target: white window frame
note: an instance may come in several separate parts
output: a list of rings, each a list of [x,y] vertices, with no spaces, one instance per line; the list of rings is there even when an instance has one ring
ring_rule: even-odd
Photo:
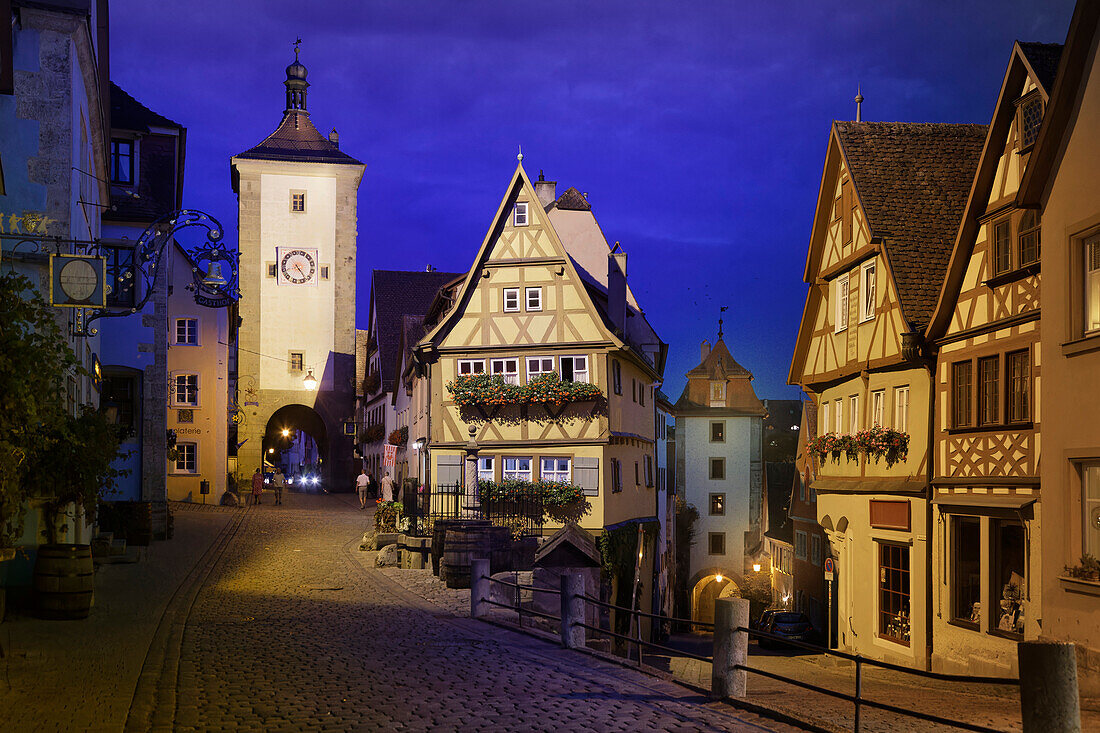
[[[571,364],[572,377],[571,381],[589,383],[591,379],[588,365],[589,361],[585,354],[580,356],[563,356],[559,357],[560,377],[565,381],[565,365],[567,361]],[[578,363],[584,366],[582,368],[577,368]]]
[[[519,292],[519,287],[503,288],[503,312],[520,312],[521,308]]]
[[[533,461],[530,456],[502,456],[502,479],[506,480],[513,479],[532,481]],[[519,468],[522,461],[526,461],[526,469]]]
[[[502,376],[506,384],[519,384],[519,365],[520,361],[518,357],[505,357],[507,358],[490,359],[490,374],[493,376]]]
[[[1094,511],[1100,511],[1100,462],[1094,459],[1082,461],[1077,466],[1080,473],[1080,483],[1083,526],[1082,543],[1082,554],[1087,553],[1096,556],[1100,551],[1100,538],[1092,535],[1097,531],[1092,528],[1092,517]],[[1098,485],[1094,485],[1090,477],[1090,471],[1093,478]]]
[[[180,442],[176,443],[177,457],[173,462],[172,474],[187,474],[191,475],[199,473],[198,443],[192,442]],[[192,468],[187,468],[187,456],[185,455],[187,448],[190,448]]]
[[[821,418],[818,431],[819,437],[830,432],[831,424],[829,419],[830,415],[829,408],[830,408],[830,404],[828,400],[822,400],[821,405]]]
[[[200,324],[200,319],[196,316],[182,316],[174,319],[174,344],[179,345],[190,345],[199,346]],[[191,338],[190,340],[180,340],[180,328],[181,324],[193,324],[190,326],[186,326],[185,330]]]
[[[909,385],[894,387],[894,429],[903,432],[908,432]]]
[[[171,386],[172,390],[171,397],[171,403],[173,407],[200,407],[201,383],[200,375],[193,372],[177,372],[172,374],[172,379]],[[178,379],[189,377],[194,377],[194,401],[192,402],[179,400],[179,388]]]
[[[838,398],[834,402],[835,413],[834,416],[835,433],[842,434],[844,429],[843,412],[843,407],[844,401]]]
[[[871,426],[884,426],[884,416],[885,388],[871,392],[872,403],[871,408]]]
[[[513,209],[513,226],[521,226],[526,227],[529,223],[529,217],[528,202],[516,202]]]
[[[479,456],[477,461],[478,481],[495,481],[495,458],[492,456]]]
[[[526,365],[525,363],[527,381],[529,382],[534,378],[555,371],[554,357],[550,356],[531,356],[526,358]],[[538,368],[533,370],[532,366],[533,362],[537,364]],[[550,367],[548,370],[543,368],[547,364],[544,362],[548,362]]]
[[[525,287],[525,310],[531,312],[541,312],[543,309],[542,286]]]
[[[542,456],[539,461],[540,471],[540,479],[570,483],[571,481],[571,459],[567,457],[555,456]],[[564,469],[560,467],[564,461]],[[550,468],[548,469],[548,462],[550,462]]]
[[[795,533],[795,558],[801,560],[808,560],[808,555],[807,549],[808,542],[807,537],[807,533],[802,531],[796,530]]]
[[[1083,311],[1083,333],[1091,336],[1100,333],[1100,232],[1087,237],[1082,241],[1083,253],[1082,259],[1083,281],[1082,303]]]
[[[848,325],[849,309],[849,295],[850,291],[849,282],[849,275],[846,273],[836,278],[834,282],[834,333],[839,333],[847,329]]]
[[[456,374],[460,376],[485,373],[486,363],[484,359],[460,359],[457,361]],[[468,371],[463,371],[464,366],[469,366]],[[481,369],[477,369],[478,365]]]
[[[861,265],[860,278],[860,323],[875,319],[877,302],[876,274],[877,270],[875,260],[871,259]]]
[[[851,395],[848,400],[849,404],[849,422],[850,434],[854,435],[860,428],[860,414],[859,395]]]

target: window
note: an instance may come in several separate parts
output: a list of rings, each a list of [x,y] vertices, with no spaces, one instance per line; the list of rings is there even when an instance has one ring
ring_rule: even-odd
[[[290,372],[301,372],[304,368],[304,354],[301,352],[290,352],[289,366]]]
[[[182,443],[178,442],[175,447],[176,453],[174,472],[179,473],[197,473],[197,444],[193,443]]]
[[[102,398],[108,418],[113,424],[129,428],[133,428],[135,424],[135,399],[138,389],[135,376],[123,374],[104,376]]]
[[[822,559],[822,546],[821,537],[815,534],[811,536],[811,547],[810,560],[815,565],[821,565]]]
[[[859,395],[853,395],[849,397],[850,427],[850,433],[854,435],[859,431],[860,426]]]
[[[495,481],[495,461],[494,457],[483,457],[479,456],[477,460],[478,481]]]
[[[844,422],[843,421],[843,402],[840,398],[834,401],[834,422],[835,432],[839,434],[843,433]]]
[[[1083,512],[1085,521],[1083,551],[1095,557],[1100,555],[1100,463],[1091,463],[1080,466],[1082,480]]]
[[[709,463],[709,478],[715,480],[721,480],[725,478],[725,463],[724,458],[710,458]]]
[[[190,424],[194,422],[194,408],[187,408],[176,410],[176,421],[180,424]]]
[[[952,366],[952,402],[953,426],[958,428],[971,426],[972,363],[968,361],[955,363]]]
[[[871,393],[871,398],[872,402],[871,409],[871,422],[872,426],[884,426],[884,412],[885,390],[878,390]]]
[[[503,457],[503,480],[509,480],[509,479],[530,481],[532,478],[532,461],[530,457]]]
[[[458,372],[459,376],[466,375],[480,374],[485,372],[485,360],[459,360],[458,362]]]
[[[528,203],[524,202],[518,202],[514,205],[513,214],[513,226],[528,226]]]
[[[709,514],[713,516],[716,515],[725,515],[725,493],[711,493],[709,496]]]
[[[725,421],[712,421],[710,424],[710,442],[725,442],[725,435],[724,431],[725,425]]]
[[[713,532],[708,534],[708,555],[725,555],[725,533],[717,532],[718,533]]]
[[[1022,635],[1024,628],[1022,601],[1025,590],[1025,539],[1023,525],[1017,521],[993,519],[991,523],[991,534],[993,541],[993,575],[990,593],[993,600],[991,622],[992,628],[1000,632]]]
[[[643,406],[645,405],[645,391],[646,385],[640,382],[638,390],[638,400],[640,405]]]
[[[834,331],[837,333],[846,329],[848,325],[849,297],[849,278],[848,273],[836,278],[834,296],[835,306]]]
[[[198,345],[198,319],[194,318],[178,318],[175,322],[175,343],[179,344]]]
[[[726,385],[724,381],[712,381],[710,384],[710,407],[725,407],[725,391]]]
[[[563,356],[559,358],[561,373],[561,381],[586,382],[590,381],[587,358],[586,356]]]
[[[908,432],[909,386],[903,386],[894,388],[894,429],[903,432]]]
[[[526,301],[526,311],[542,311],[542,287],[529,287],[525,289]]]
[[[320,268],[320,277],[322,280],[326,280],[330,279],[330,267],[327,265],[322,265]]]
[[[1030,352],[1026,350],[1006,354],[1007,387],[1006,422],[1025,422],[1029,420],[1030,370]]]
[[[519,294],[519,288],[503,288],[503,308],[504,312],[518,312],[520,309]]]
[[[639,466],[639,462],[635,461],[634,466],[635,482],[636,486],[641,486]]]
[[[177,374],[174,379],[173,405],[198,406],[198,374]]]
[[[879,636],[908,646],[910,638],[910,606],[909,547],[885,543],[879,543]]]
[[[1008,218],[993,224],[993,274],[998,275],[1011,270],[1010,223]]]
[[[134,184],[134,144],[132,140],[112,139],[110,157],[110,177],[112,182],[117,184],[130,185]]]
[[[977,628],[980,621],[981,603],[980,605],[981,546],[980,520],[976,517],[950,516],[951,538],[951,576],[952,620]]]
[[[1100,234],[1093,236],[1085,241],[1085,295],[1084,299],[1085,317],[1085,331],[1089,332],[1100,329]]]
[[[570,479],[570,458],[541,457],[540,462],[540,478],[545,480],[569,483]]]
[[[1020,222],[1018,235],[1019,249],[1019,262],[1021,267],[1038,263],[1040,258],[1040,237],[1041,223],[1038,214],[1033,210],[1026,210]]]
[[[795,530],[795,558],[802,560],[806,560],[808,556],[807,553],[807,538],[808,536],[806,532]]]
[[[829,402],[825,401],[822,401],[821,406],[821,413],[819,429],[819,436],[824,435],[830,432],[831,425],[829,419]]]
[[[622,394],[622,388],[621,365],[618,360],[612,360],[612,366],[613,388],[615,394]]]
[[[874,260],[862,264],[861,270],[860,311],[860,322],[875,318],[876,300],[876,266]]]
[[[853,237],[853,221],[852,210],[854,207],[854,200],[852,182],[848,180],[842,183],[841,188],[841,192],[842,243],[846,244],[852,241]]]
[[[612,473],[612,493],[621,492],[623,489],[622,470],[621,461],[616,458],[612,458],[610,461]]]
[[[998,423],[999,381],[999,360],[997,356],[982,358],[978,360],[979,382],[978,405],[979,425],[986,425]]]
[[[294,213],[305,213],[305,205],[306,193],[303,191],[290,191],[290,211]]]
[[[506,358],[504,359],[492,359],[490,362],[490,372],[492,376],[501,376],[506,384],[519,384],[518,358]]]
[[[1020,103],[1018,110],[1018,118],[1020,142],[1020,150],[1022,151],[1034,144],[1040,130],[1043,114],[1043,107],[1041,99],[1036,92]]]
[[[553,357],[528,357],[526,366],[527,368],[527,378],[528,382],[537,377],[554,371],[554,361]]]
[[[106,257],[106,273],[107,283],[111,288],[106,297],[106,304],[110,306],[133,307],[136,302],[137,279],[134,264],[134,249],[129,247],[106,247],[104,253]]]
[[[637,403],[638,399],[638,389],[637,380],[632,378],[632,401]]]
[[[645,483],[646,487],[653,487],[654,485],[653,456],[647,454],[644,458],[645,462]]]

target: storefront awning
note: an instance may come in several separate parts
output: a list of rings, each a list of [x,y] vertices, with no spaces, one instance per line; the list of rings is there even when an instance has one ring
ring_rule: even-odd
[[[943,506],[968,507],[981,507],[1007,509],[1021,509],[1040,500],[1038,495],[970,493],[949,494],[939,493],[933,499],[933,504]]]

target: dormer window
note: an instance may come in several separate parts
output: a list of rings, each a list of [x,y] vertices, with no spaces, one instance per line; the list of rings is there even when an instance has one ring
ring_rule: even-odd
[[[513,226],[528,226],[528,203],[524,202],[517,202],[514,207],[513,214]]]
[[[721,407],[725,406],[725,401],[726,385],[724,381],[712,381],[710,384],[710,407]]]
[[[1018,103],[1017,118],[1019,133],[1019,148],[1021,152],[1031,147],[1037,138],[1042,123],[1043,111],[1042,100],[1037,91],[1031,94]]]
[[[111,182],[130,186],[134,181],[134,144],[132,140],[122,139],[111,139],[110,174]]]

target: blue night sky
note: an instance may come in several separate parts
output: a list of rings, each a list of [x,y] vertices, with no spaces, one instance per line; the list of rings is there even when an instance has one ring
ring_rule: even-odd
[[[113,80],[146,105],[188,127],[185,203],[219,217],[235,241],[236,202],[230,186],[229,157],[258,143],[278,125],[284,105],[284,68],[293,60],[292,41],[302,37],[302,62],[309,68],[309,110],[321,133],[338,128],[342,149],[368,164],[359,193],[359,327],[365,327],[371,269],[468,270],[514,169],[518,146],[523,145],[525,170],[588,193],[593,211],[610,241],[620,240],[628,255],[629,282],[658,333],[670,345],[665,390],[675,401],[684,385],[684,372],[698,364],[700,340],[716,336],[719,306],[726,305],[726,341],[735,358],[754,373],[761,398],[797,398],[799,391],[785,383],[806,291],[802,273],[831,120],[854,118],[856,84],[862,84],[864,120],[927,122],[989,122],[1014,40],[1064,42],[1073,0],[965,2],[872,0],[836,3],[667,2],[433,2],[425,0],[342,2],[112,0],[111,6],[111,72]]]

